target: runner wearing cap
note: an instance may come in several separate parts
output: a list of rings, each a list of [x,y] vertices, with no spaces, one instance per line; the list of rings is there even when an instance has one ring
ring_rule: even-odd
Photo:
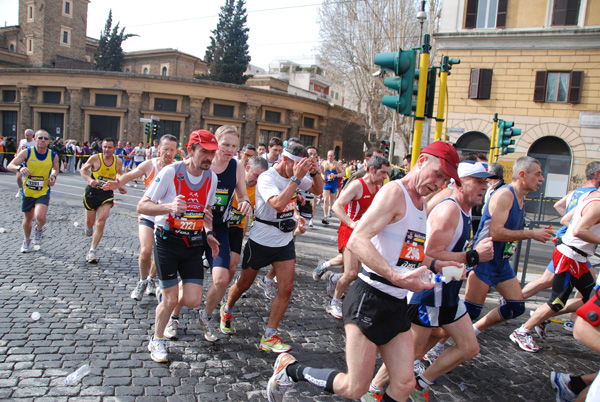
[[[476,335],[488,328],[509,319],[515,318],[524,313],[525,309],[522,291],[509,260],[512,256],[516,247],[516,242],[522,240],[533,239],[544,243],[552,238],[553,234],[551,229],[543,228],[532,230],[523,230],[525,214],[524,203],[526,195],[532,191],[536,191],[544,180],[540,163],[532,157],[525,156],[518,159],[513,166],[513,181],[496,191],[485,206],[479,228],[475,238],[475,246],[484,239],[491,237],[494,244],[494,258],[490,261],[481,263],[477,265],[468,279],[465,298],[465,305],[473,321],[479,317],[490,287],[495,287],[507,302],[491,311],[474,325]]]
[[[436,142],[424,148],[414,167],[404,178],[390,182],[379,191],[369,209],[356,226],[346,246],[362,263],[362,269],[357,280],[351,285],[343,303],[343,317],[346,339],[346,361],[349,372],[341,373],[332,369],[318,369],[302,365],[288,353],[281,354],[275,363],[273,375],[268,383],[267,394],[269,401],[280,401],[284,393],[294,382],[306,381],[317,387],[349,399],[358,399],[368,390],[369,382],[375,366],[378,350],[389,371],[391,383],[382,401],[406,401],[415,386],[412,359],[397,358],[401,356],[412,356],[414,352],[406,299],[409,290],[416,291],[432,288],[434,283],[421,280],[421,275],[429,273],[428,266],[440,271],[443,266],[457,264],[453,262],[437,261],[425,256],[424,249],[426,226],[426,209],[423,197],[435,191],[451,177],[459,182],[457,171],[459,158],[453,146],[443,142]]]
[[[212,215],[203,216],[215,202],[217,183],[217,175],[209,169],[218,147],[216,137],[207,130],[196,130],[190,134],[190,139],[187,145],[189,158],[163,168],[147,190],[138,204],[137,213],[155,216],[155,259],[162,296],[162,300],[156,308],[154,333],[148,345],[152,360],[156,362],[166,362],[168,356],[165,343],[164,332],[171,313],[178,304],[184,305],[191,309],[198,307],[202,302],[203,269],[202,256],[207,244],[212,248],[213,258],[218,254],[219,246],[212,230]],[[178,275],[181,279],[182,284],[180,292]]]
[[[437,378],[453,369],[461,363],[475,356],[479,349],[472,325],[463,302],[458,296],[466,271],[461,269],[450,272],[451,268],[446,268],[441,271],[448,282],[435,284],[434,288],[415,293],[409,293],[409,314],[412,318],[411,329],[415,345],[415,358],[420,359],[431,344],[433,329],[441,326],[454,340],[456,345],[444,351],[434,363],[417,377],[416,388],[411,395],[411,400],[416,401],[427,400],[427,390]],[[452,260],[470,267],[480,262],[492,260],[493,254],[492,240],[488,238],[480,241],[476,249],[472,249],[471,209],[480,204],[487,189],[487,178],[495,176],[487,172],[482,163],[461,162],[458,167],[458,175],[462,184],[453,186],[451,196],[441,201],[430,214],[427,221],[427,239],[425,249],[428,256],[438,259]],[[387,382],[388,374],[384,364],[370,385],[370,392],[376,394],[383,393],[383,385]],[[367,396],[362,400],[370,400]]]

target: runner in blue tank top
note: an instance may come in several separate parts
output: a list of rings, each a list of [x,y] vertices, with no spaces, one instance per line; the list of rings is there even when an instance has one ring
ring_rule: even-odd
[[[517,241],[529,239],[533,239],[544,243],[552,238],[553,234],[551,229],[524,230],[524,201],[527,194],[538,189],[544,179],[541,167],[538,161],[531,157],[525,156],[518,159],[513,166],[513,182],[501,188],[495,192],[485,207],[479,229],[475,238],[475,245],[484,238],[491,237],[494,242],[494,257],[491,261],[478,264],[469,276],[465,304],[470,315],[473,320],[478,318],[490,287],[494,287],[505,299],[506,303],[493,310],[475,324],[474,328],[477,335],[482,331],[503,321],[520,316],[525,310],[522,292],[509,261],[512,256]]]

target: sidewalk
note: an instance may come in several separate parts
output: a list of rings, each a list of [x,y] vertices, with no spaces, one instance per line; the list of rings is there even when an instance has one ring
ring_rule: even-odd
[[[83,235],[83,208],[52,201],[41,250],[27,254],[17,253],[22,239],[20,202],[6,186],[0,186],[0,225],[8,231],[0,234],[3,252],[0,258],[0,399],[26,401],[266,401],[265,389],[276,355],[257,348],[268,318],[269,304],[259,289],[253,287],[235,307],[234,318],[237,333],[214,344],[207,343],[197,325],[198,313],[183,309],[179,341],[168,343],[171,362],[166,365],[150,361],[147,343],[154,320],[155,298],[146,296],[140,303],[128,297],[138,277],[137,261],[138,247],[136,214],[114,207],[99,248],[100,263],[95,267],[84,262],[90,239]],[[547,377],[551,369],[582,374],[599,370],[598,357],[576,341],[557,324],[551,324],[548,339],[540,343],[541,349],[536,355],[523,352],[508,340],[508,335],[524,320],[520,318],[492,329],[480,337],[482,359],[464,364],[437,381],[431,392],[431,401],[551,401],[555,399]],[[315,218],[315,226],[297,240],[297,281],[289,308],[280,327],[281,337],[293,346],[293,354],[306,364],[345,370],[343,325],[325,313],[326,296],[323,283],[314,283],[311,274],[319,259],[334,257],[337,225],[324,226]],[[285,401],[343,401],[300,383],[286,395]],[[79,385],[62,386],[66,376],[84,363],[89,363],[92,370]],[[33,321],[30,316],[35,310],[41,314],[40,321]],[[497,305],[497,298],[489,297],[486,307]],[[211,284],[207,274],[204,289]],[[466,383],[464,392],[458,387]],[[412,356],[397,356],[411,360]]]

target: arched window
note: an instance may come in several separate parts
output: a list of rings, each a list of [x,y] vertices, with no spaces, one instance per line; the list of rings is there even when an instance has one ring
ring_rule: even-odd
[[[471,131],[462,135],[457,141],[455,145],[455,149],[462,151],[462,153],[474,152],[478,152],[489,153],[490,145],[490,138],[486,135],[480,132],[476,131]]]
[[[147,67],[146,66],[143,70],[143,74],[147,75],[148,73],[149,75],[149,71]]]
[[[162,70],[162,76],[167,76],[167,67],[163,67]]]

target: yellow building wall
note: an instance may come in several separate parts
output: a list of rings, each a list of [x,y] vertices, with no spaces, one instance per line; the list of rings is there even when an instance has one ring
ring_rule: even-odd
[[[600,2],[596,0],[587,0],[587,6],[585,22],[585,26],[596,26],[600,25]]]
[[[507,14],[506,28],[543,28],[546,23],[546,15],[548,7],[548,0],[524,0],[519,1],[509,1],[509,4]]]

